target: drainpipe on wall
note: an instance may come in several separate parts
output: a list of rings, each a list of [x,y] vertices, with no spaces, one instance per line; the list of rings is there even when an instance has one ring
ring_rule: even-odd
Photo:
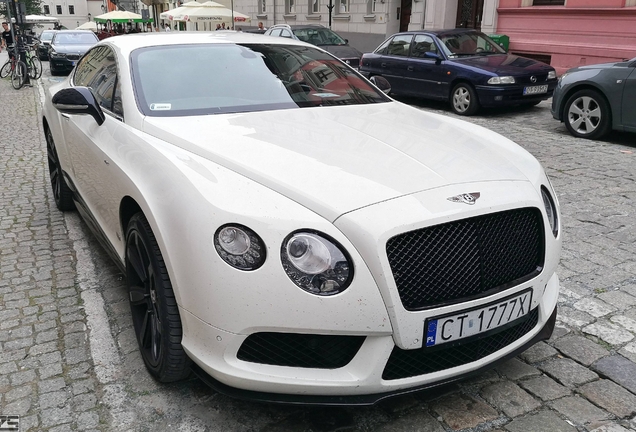
[[[273,25],[277,24],[276,23],[276,0],[273,0]]]
[[[427,0],[423,0],[423,6],[422,21],[422,29],[425,29],[426,23],[426,16],[427,4]]]

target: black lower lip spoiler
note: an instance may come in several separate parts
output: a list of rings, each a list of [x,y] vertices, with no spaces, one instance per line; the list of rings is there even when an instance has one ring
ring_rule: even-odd
[[[239,399],[260,402],[294,405],[327,406],[371,406],[384,399],[430,389],[471,377],[493,368],[523,352],[538,342],[549,339],[555,327],[557,314],[557,306],[543,328],[527,343],[503,357],[476,370],[442,381],[411,388],[398,390],[392,392],[364,395],[336,396],[292,395],[262,392],[238,389],[222,383],[208,375],[205,371],[195,364],[192,367],[193,373],[206,384],[216,391],[227,396]]]

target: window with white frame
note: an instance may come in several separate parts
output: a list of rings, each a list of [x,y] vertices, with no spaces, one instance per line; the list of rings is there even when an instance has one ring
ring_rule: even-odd
[[[58,15],[62,15],[62,6],[60,5],[56,5],[56,12]]]
[[[259,0],[259,9],[260,13],[265,13],[266,11],[266,0]]]
[[[348,0],[339,0],[339,4],[338,13],[347,13],[349,10]]]
[[[68,6],[69,12],[70,15],[76,14],[75,13],[74,5],[70,5]]]
[[[309,10],[313,13],[318,13],[320,9],[320,0],[310,0],[309,2],[310,4],[310,6]]]
[[[370,15],[374,13],[378,12],[378,4],[380,3],[379,0],[367,0],[367,14]]]
[[[46,5],[43,5],[43,14],[45,15],[49,15],[50,13],[50,6],[48,4],[44,4]]]
[[[296,12],[295,7],[296,6],[295,3],[296,0],[286,0],[286,12],[289,14],[293,14]]]

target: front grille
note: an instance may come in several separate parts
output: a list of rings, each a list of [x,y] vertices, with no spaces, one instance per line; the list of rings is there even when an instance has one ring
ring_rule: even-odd
[[[342,367],[349,363],[357,353],[365,339],[365,336],[342,336],[262,332],[250,335],[243,343],[238,352],[237,357],[241,360],[256,363],[285,366],[308,368],[333,369]]]
[[[360,59],[358,58],[348,58],[350,59],[345,59],[345,62],[354,68],[358,68]]]
[[[80,55],[76,54],[68,54],[66,58],[69,60],[78,60],[80,57]]]
[[[520,319],[518,323],[513,322],[511,327],[503,327],[503,330],[479,339],[474,339],[448,347],[442,345],[438,347],[425,347],[414,350],[403,350],[397,347],[394,348],[383,372],[382,379],[387,380],[392,380],[416,376],[448,369],[473,362],[492,354],[517,340],[532,330],[538,323],[538,308],[534,308],[526,317]]]
[[[449,304],[492,294],[496,290],[501,290],[530,279],[539,273],[544,260],[543,223],[540,211],[535,208],[523,208],[448,223],[401,234],[390,239],[386,246],[388,258],[403,306],[408,310],[417,310],[443,304]]]
[[[536,84],[545,84],[548,80],[548,74],[546,73],[542,73],[534,75],[522,77],[516,77],[515,79],[516,83],[521,84],[527,84],[531,85]],[[532,76],[536,77],[534,83],[531,78]]]

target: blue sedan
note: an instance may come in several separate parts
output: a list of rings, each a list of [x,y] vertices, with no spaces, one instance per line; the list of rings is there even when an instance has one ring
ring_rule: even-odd
[[[410,96],[449,101],[454,112],[461,115],[474,115],[481,106],[487,107],[517,105],[534,105],[551,97],[557,84],[556,72],[550,65],[530,59],[510,54],[482,32],[469,29],[453,29],[449,30],[404,32],[392,35],[372,53],[364,54],[360,64],[360,70],[366,77],[383,76],[390,82],[392,94]]]

